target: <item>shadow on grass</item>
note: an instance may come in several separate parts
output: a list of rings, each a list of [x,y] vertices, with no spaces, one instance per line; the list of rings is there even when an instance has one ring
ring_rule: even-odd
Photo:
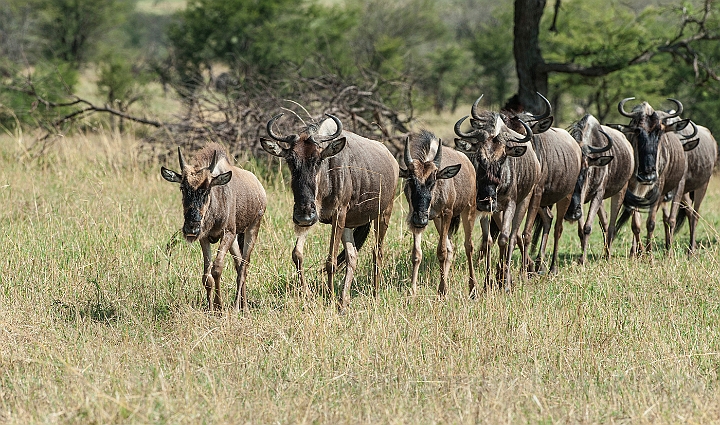
[[[52,302],[53,307],[61,318],[67,321],[75,321],[79,319],[89,319],[99,323],[110,324],[117,321],[119,317],[119,312],[116,306],[106,299],[96,278],[89,281],[94,284],[96,290],[94,299],[90,299],[81,304],[69,304],[57,299]]]

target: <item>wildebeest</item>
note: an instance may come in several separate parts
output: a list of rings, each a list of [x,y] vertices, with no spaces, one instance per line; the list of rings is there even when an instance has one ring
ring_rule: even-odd
[[[413,265],[412,278],[412,293],[416,294],[418,273],[422,256],[421,242],[422,234],[429,220],[433,220],[439,234],[437,254],[440,265],[440,280],[438,292],[441,296],[447,293],[447,278],[453,258],[453,248],[450,237],[457,229],[462,218],[465,238],[465,248],[469,273],[469,290],[472,295],[476,284],[473,262],[473,251],[472,230],[476,219],[475,196],[475,171],[468,158],[462,153],[452,150],[443,149],[442,141],[429,131],[422,130],[419,135],[406,138],[403,159],[406,169],[400,169],[400,177],[405,179],[404,190],[409,206],[407,222],[414,237],[414,242],[411,256]]]
[[[665,247],[670,250],[680,198],[684,192],[687,161],[683,150],[693,148],[692,144],[683,144],[675,133],[685,127],[689,120],[684,120],[668,124],[668,119],[679,116],[682,112],[682,103],[675,99],[669,99],[677,105],[677,113],[669,114],[662,111],[656,111],[646,102],[636,106],[629,112],[624,111],[624,103],[635,98],[626,98],[619,102],[618,109],[620,114],[631,119],[630,124],[624,127],[624,131],[633,147],[635,158],[635,171],[629,182],[624,201],[625,208],[618,221],[618,227],[632,215],[632,226],[634,237],[630,255],[637,255],[640,250],[640,217],[637,209],[650,208],[646,225],[647,233],[645,250],[650,252],[655,223],[655,219],[659,206],[663,204],[663,219],[665,226]]]
[[[487,111],[481,112],[476,110],[478,101],[476,100],[473,115],[472,130],[466,133],[461,130],[461,125],[469,116],[462,117],[454,126],[455,133],[460,137],[455,139],[457,148],[470,153],[469,157],[476,171],[476,208],[482,215],[483,243],[481,249],[485,256],[485,289],[490,286],[490,247],[492,240],[490,233],[490,214],[496,222],[501,223],[498,241],[500,256],[496,272],[498,284],[510,291],[512,281],[510,272],[511,254],[516,242],[518,230],[527,210],[531,192],[535,185],[540,174],[540,165],[531,144],[532,132],[525,122],[521,122],[527,135],[521,135],[507,127],[500,113]]]
[[[357,261],[357,251],[363,244],[369,232],[371,221],[375,223],[376,246],[373,251],[374,265],[374,295],[378,293],[383,240],[389,223],[399,171],[398,163],[386,147],[381,143],[344,130],[339,119],[331,115],[319,125],[309,125],[297,134],[281,137],[274,133],[272,126],[284,114],[277,114],[266,124],[267,133],[273,140],[261,138],[261,145],[268,153],[285,159],[291,172],[291,186],[294,198],[293,216],[297,237],[292,255],[304,292],[309,292],[302,268],[304,244],[310,227],[318,221],[332,226],[329,253],[326,261],[327,289],[330,296],[334,295],[333,279],[339,262],[337,256],[340,238],[344,245],[344,252],[340,256],[340,261],[347,261],[347,268],[339,308],[344,309],[349,301],[351,284]],[[326,147],[320,146],[327,141]]]
[[[225,256],[229,249],[233,258],[237,274],[237,290],[234,306],[236,310],[247,311],[246,282],[247,269],[267,203],[265,190],[254,174],[234,166],[230,163],[226,150],[218,143],[210,143],[196,153],[191,163],[186,163],[180,149],[178,148],[180,173],[161,167],[161,175],[165,180],[180,184],[184,214],[183,234],[188,242],[198,240],[202,248],[204,267],[202,281],[206,289],[209,309],[221,309],[220,280],[224,265]],[[215,260],[211,263],[211,244],[220,242]]]
[[[622,132],[600,124],[594,116],[588,114],[570,126],[569,132],[580,145],[583,155],[580,173],[577,180],[570,206],[565,216],[565,220],[578,221],[578,234],[581,242],[582,254],[579,261],[583,265],[587,257],[587,246],[595,216],[599,211],[599,218],[605,234],[605,254],[608,258],[611,254],[611,247],[616,231],[616,222],[630,178],[633,173],[635,165],[633,149],[630,143]],[[610,220],[603,206],[603,199],[611,198]],[[590,203],[586,218],[583,219],[582,204]],[[599,155],[608,151],[608,155]]]
[[[687,127],[679,132],[683,139],[692,141],[686,143],[697,143],[697,147],[685,151],[688,165],[685,176],[685,186],[682,201],[683,206],[678,212],[676,224],[676,229],[680,227],[685,217],[688,217],[690,232],[689,252],[693,253],[696,248],[696,226],[699,219],[699,210],[705,195],[717,157],[718,151],[717,142],[706,127],[696,125],[691,120],[692,130]],[[678,117],[667,119],[668,123],[673,123],[681,119]]]
[[[554,243],[550,272],[555,272],[558,254],[558,245],[563,229],[563,218],[571,201],[572,195],[580,168],[582,153],[577,143],[567,131],[563,129],[551,127],[553,119],[551,106],[545,97],[538,93],[545,103],[545,112],[539,117],[529,115],[530,119],[535,121],[532,126],[533,136],[533,147],[540,163],[541,172],[530,199],[523,236],[524,245],[528,247],[531,237],[531,230],[539,213],[542,221],[537,224],[542,226],[542,238],[536,263],[538,271],[544,267],[544,257],[546,244],[553,218],[549,212],[553,205],[556,205],[557,217],[555,224]],[[528,257],[529,249],[526,249],[523,261],[526,268],[530,269],[532,264]],[[518,118],[523,121],[528,120],[527,114],[518,114]],[[520,131],[519,127],[514,130]]]

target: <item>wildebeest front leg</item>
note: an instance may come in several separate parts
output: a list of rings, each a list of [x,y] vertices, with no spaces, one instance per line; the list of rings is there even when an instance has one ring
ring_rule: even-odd
[[[472,231],[475,223],[476,211],[473,207],[463,212],[461,216],[462,220],[465,239],[464,244],[468,266],[469,280],[468,282],[469,286],[469,292],[470,296],[474,296],[475,288],[477,284],[473,262],[474,248],[472,237]]]
[[[352,281],[354,277],[354,273],[357,263],[357,257],[358,255],[354,240],[353,229],[343,229],[342,236],[341,236],[346,254],[346,272],[343,284],[343,289],[338,307],[341,312],[347,307],[351,296],[350,291]]]
[[[656,218],[658,210],[662,201],[662,195],[659,201],[649,209],[648,216],[646,223],[646,236],[645,250],[648,254],[652,251],[652,247],[653,235],[656,225]]]
[[[639,211],[636,210],[632,212],[632,225],[633,239],[630,253],[630,257],[635,257],[640,255],[641,245],[640,239],[641,225],[641,217]]]
[[[515,202],[511,200],[503,212],[503,217],[501,231],[498,237],[498,245],[500,254],[496,272],[496,279],[500,288],[504,287],[507,292],[511,289],[511,281],[510,270],[511,256],[510,245],[514,245],[515,241],[509,239],[514,239],[515,235],[511,233],[516,212],[516,206]]]
[[[214,308],[218,310],[218,311],[222,309],[222,304],[220,292],[220,284],[222,272],[223,272],[225,256],[232,245],[236,240],[236,234],[228,232],[226,232],[220,241],[215,259],[212,266],[212,277],[214,280],[215,295],[214,293]]]
[[[296,226],[295,231],[297,236],[295,246],[292,253],[292,260],[296,267],[296,271],[300,282],[300,287],[303,294],[308,297],[311,293],[304,276],[303,266],[304,250],[304,245],[311,227],[306,227]]]
[[[539,214],[538,213],[542,226],[542,232],[540,244],[538,251],[538,255],[535,260],[535,270],[539,272],[546,270],[545,263],[545,255],[548,238],[552,223],[553,217],[551,212],[547,206],[540,209]]]
[[[535,221],[540,210],[541,209],[540,204],[542,196],[542,187],[538,184],[531,193],[531,197],[528,208],[524,229],[522,233],[522,238],[524,247],[530,247],[532,243],[532,234]],[[530,249],[525,249],[523,252],[522,265],[524,272],[531,273],[535,271],[534,265],[530,257]]]
[[[594,197],[591,201],[588,210],[587,217],[580,231],[581,245],[582,253],[578,264],[585,264],[587,257],[587,248],[591,232],[592,232],[592,224],[597,213],[602,206],[603,193],[598,190]]]
[[[437,249],[437,256],[440,266],[440,282],[438,288],[438,293],[441,297],[446,295],[447,291],[447,280],[453,256],[453,250],[451,241],[449,239],[449,228],[452,217],[450,211],[443,212],[443,216],[435,219],[434,222],[439,235],[439,239]]]
[[[490,221],[492,217],[488,215],[481,216],[482,241],[481,248],[481,253],[484,259],[485,272],[484,285],[484,290],[487,291],[491,286],[491,250],[492,238],[490,234]]]
[[[206,290],[206,296],[208,305],[208,309],[212,311],[213,307],[212,298],[212,292],[215,285],[214,279],[212,275],[211,265],[212,263],[212,251],[210,242],[206,239],[200,239],[200,243],[203,256],[203,268],[202,283]]]
[[[413,269],[412,271],[411,286],[411,295],[416,295],[417,291],[417,282],[419,270],[420,265],[423,257],[421,244],[422,240],[422,229],[413,229],[413,239],[414,239],[411,257]]]

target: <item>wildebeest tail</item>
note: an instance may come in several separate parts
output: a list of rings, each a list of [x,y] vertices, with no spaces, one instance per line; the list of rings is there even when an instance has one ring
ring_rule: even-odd
[[[354,229],[353,230],[353,236],[355,243],[356,249],[359,251],[365,242],[369,234],[371,226],[371,222],[367,223]],[[346,262],[346,252],[344,248],[339,254],[337,258],[337,265],[339,266]]]
[[[458,216],[452,217],[450,224],[449,231],[449,236],[451,236],[455,234],[459,228],[461,217],[459,214]]]
[[[543,223],[537,216],[533,225],[533,232],[530,249],[529,253],[534,255],[538,246],[538,242],[542,233],[543,227]]]
[[[677,232],[683,225],[686,220],[687,216],[687,212],[685,206],[681,205],[679,209],[677,214],[675,226],[673,230],[673,233]]]
[[[622,209],[621,213],[617,220],[616,225],[616,229],[618,230],[629,220],[632,215],[633,211],[632,209],[625,206],[623,206]]]
[[[500,233],[500,229],[495,222],[492,217],[489,217],[490,225],[490,234],[493,240],[497,240],[498,237]]]

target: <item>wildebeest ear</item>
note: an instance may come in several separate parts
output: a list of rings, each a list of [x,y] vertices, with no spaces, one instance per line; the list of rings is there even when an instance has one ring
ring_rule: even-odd
[[[696,139],[683,143],[683,147],[684,151],[688,151],[692,150],[698,146],[699,142],[699,138],[697,139]]]
[[[454,140],[456,147],[456,149],[465,152],[471,152],[475,151],[473,144],[467,141],[460,138],[455,138]]]
[[[552,125],[554,121],[554,116],[550,116],[545,118],[538,121],[531,126],[534,135],[535,134],[542,133],[548,130]]]
[[[164,179],[170,182],[179,183],[183,180],[182,179],[181,175],[171,170],[164,167],[161,167],[161,174]]]
[[[588,161],[588,165],[590,166],[594,166],[598,167],[607,165],[608,164],[614,159],[614,156],[599,156],[601,157],[589,158]]]
[[[506,155],[512,157],[519,157],[523,155],[527,151],[527,147],[525,146],[506,146],[505,149]]]
[[[346,145],[346,137],[342,137],[332,141],[320,154],[322,160],[336,155],[344,149]]]
[[[448,166],[444,168],[438,172],[436,178],[439,179],[448,179],[454,177],[459,172],[461,168],[461,164],[457,164],[457,165]]]
[[[673,131],[681,131],[686,128],[689,124],[691,119],[687,118],[689,119],[684,119],[665,126],[665,130],[666,132]]]
[[[213,178],[210,183],[210,187],[225,185],[226,184],[231,180],[232,176],[232,171],[228,171],[228,172],[223,173]]]
[[[271,140],[267,139],[261,137],[260,140],[261,146],[264,150],[272,155],[279,157],[284,157],[284,149],[275,142]]]
[[[400,168],[399,171],[399,177],[402,178],[406,178],[404,179],[410,178],[411,174],[409,170],[407,169]]]

